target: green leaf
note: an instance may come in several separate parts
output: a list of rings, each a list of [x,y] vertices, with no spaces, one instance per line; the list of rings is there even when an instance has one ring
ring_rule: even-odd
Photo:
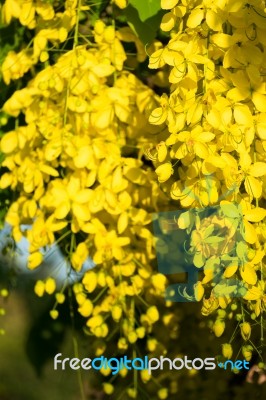
[[[223,261],[227,263],[227,262],[233,264],[237,263],[238,261],[238,257],[227,255],[229,254],[223,254],[221,257],[221,261]]]
[[[210,270],[214,270],[219,266],[220,262],[220,258],[218,257],[213,257],[209,258],[206,262],[206,263],[204,267],[204,271]]]
[[[233,218],[239,218],[240,216],[240,212],[238,206],[232,203],[223,203],[225,204],[220,204],[221,209],[223,213],[226,217]]]
[[[204,233],[204,238],[207,238],[208,237],[213,233],[214,229],[214,224],[209,225],[205,230]]]
[[[232,293],[237,289],[237,285],[229,286],[226,284],[218,284],[214,287],[213,291],[215,295],[215,296],[219,297],[224,296],[228,296]]]
[[[198,268],[199,268],[203,267],[205,260],[202,254],[203,253],[196,253],[194,256],[193,261],[194,265]]]
[[[178,227],[181,229],[185,229],[189,227],[193,222],[194,218],[194,215],[190,212],[192,211],[186,211],[179,216],[178,221]]]
[[[248,248],[245,242],[241,241],[242,242],[237,243],[236,250],[236,252],[238,256],[240,259],[245,261],[247,257],[247,252]]]
[[[204,241],[204,243],[211,244],[219,243],[225,240],[226,239],[218,236],[211,236],[207,238]]]
[[[129,0],[129,4],[133,6],[138,12],[139,17],[142,22],[143,22],[150,18],[151,17],[155,16],[161,9],[161,1],[159,0]]]
[[[164,10],[159,10],[159,12],[151,16],[144,21],[141,20],[137,9],[130,4],[122,11],[127,18],[128,24],[133,31],[137,35],[144,45],[149,44],[155,39],[157,31],[159,29],[162,17],[164,14]],[[144,6],[146,3],[146,1],[143,1]]]

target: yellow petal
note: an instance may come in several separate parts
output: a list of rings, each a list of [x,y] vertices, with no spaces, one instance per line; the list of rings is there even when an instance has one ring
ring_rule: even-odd
[[[41,171],[47,174],[55,177],[59,176],[59,175],[58,171],[50,166],[45,165],[41,165],[40,167],[40,171]]]
[[[159,125],[165,122],[167,117],[167,112],[161,107],[157,107],[159,108],[154,109],[151,114],[149,118],[149,123],[156,125]]]
[[[174,8],[177,4],[178,4],[179,0],[161,0],[161,7],[162,9],[166,9],[166,10]]]
[[[234,117],[237,124],[242,125],[251,126],[253,123],[253,118],[250,110],[248,106],[244,105],[235,105],[234,110]]]
[[[223,22],[219,14],[209,9],[206,14],[206,22],[209,27],[214,31],[221,31]]]
[[[117,223],[117,230],[119,234],[123,233],[127,227],[128,225],[128,214],[127,212],[123,212],[119,217]]]
[[[160,26],[161,30],[166,32],[171,31],[174,26],[176,21],[176,17],[175,16],[172,12],[167,12],[163,17]]]
[[[204,10],[201,8],[197,8],[193,10],[192,11],[189,15],[187,22],[187,26],[190,28],[194,28],[200,25],[204,17]]]
[[[229,266],[228,266],[223,274],[223,277],[228,278],[232,277],[236,272],[238,268],[238,265],[231,265]]]
[[[18,136],[16,131],[12,131],[7,133],[2,137],[1,142],[1,151],[6,154],[11,153],[18,147]]]
[[[234,41],[231,35],[226,34],[222,33],[218,33],[211,36],[211,41],[217,46],[225,49],[231,47],[234,43]]]
[[[246,219],[251,222],[257,222],[261,221],[265,218],[266,214],[266,210],[262,208],[258,207],[255,208],[249,211],[244,214]]]
[[[202,298],[204,294],[204,288],[201,282],[200,281],[198,282],[194,285],[194,289],[195,297],[196,301],[200,301]]]
[[[240,270],[240,272],[241,276],[246,283],[253,285],[255,285],[257,281],[257,275],[255,270],[250,264],[246,264],[243,269]]]
[[[196,143],[195,142],[194,148],[195,154],[199,157],[203,159],[206,159],[209,155],[208,149],[206,145],[203,143],[198,143],[200,142]]]
[[[56,209],[54,214],[56,219],[64,219],[68,214],[70,210],[70,203],[65,201],[66,202],[62,202]]]
[[[249,171],[250,175],[254,176],[255,177],[260,177],[266,175],[266,163],[262,162],[255,162],[254,164],[250,166]]]
[[[89,209],[87,205],[82,204],[78,204],[74,203],[72,207],[73,213],[77,218],[83,221],[87,221],[89,220],[91,215]]]
[[[168,163],[165,163],[156,168],[156,170],[155,171],[158,176],[159,183],[160,182],[164,182],[168,180],[174,172],[174,170],[171,163],[170,162],[166,162]]]
[[[163,54],[164,49],[159,49],[152,54],[149,59],[149,63],[148,67],[151,69],[157,69],[163,67],[165,64],[165,62],[162,56]]]
[[[266,96],[262,94],[257,92],[253,92],[252,99],[253,102],[257,110],[257,111],[262,112],[266,112]]]
[[[43,255],[40,252],[36,251],[38,252],[31,253],[28,258],[28,268],[31,269],[31,270],[36,268],[42,263],[43,259]]]
[[[256,230],[255,229],[253,225],[248,222],[249,221],[244,220],[243,223],[244,223],[245,231],[244,238],[248,243],[253,244],[256,242],[257,238]]]
[[[250,289],[249,289],[243,297],[243,299],[248,300],[257,300],[261,298],[263,294],[263,293],[260,288],[254,286]]]
[[[246,192],[252,197],[258,198],[261,196],[262,192],[262,183],[257,179],[252,176],[248,176],[245,180],[244,184]]]

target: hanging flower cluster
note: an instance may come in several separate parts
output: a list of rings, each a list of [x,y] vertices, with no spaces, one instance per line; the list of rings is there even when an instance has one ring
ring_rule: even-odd
[[[84,318],[88,335],[103,340],[115,334],[117,351],[123,353],[134,350],[136,342],[145,338],[147,351],[152,354],[166,348],[167,338],[160,342],[153,334],[154,323],[159,323],[159,310],[154,303],[159,302],[163,303],[166,278],[157,272],[153,265],[156,257],[152,227],[152,211],[167,207],[168,200],[159,187],[154,169],[145,165],[142,159],[143,149],[157,129],[148,123],[148,116],[156,106],[156,96],[152,89],[142,83],[136,76],[125,69],[124,64],[127,58],[123,43],[135,43],[137,61],[142,62],[147,57],[142,44],[129,27],[118,29],[99,20],[95,22],[91,38],[80,45],[79,40],[77,15],[83,8],[80,1],[78,9],[76,4],[70,9],[74,11],[69,27],[74,26],[73,48],[63,53],[54,64],[47,65],[29,81],[26,87],[15,91],[3,106],[3,112],[19,120],[25,120],[3,136],[0,143],[1,151],[5,156],[2,166],[5,170],[0,179],[0,188],[15,191],[18,197],[10,205],[5,221],[12,226],[12,234],[17,243],[24,235],[29,242],[28,269],[34,269],[41,265],[43,258],[42,249],[58,242],[69,258],[73,269],[80,271],[86,259],[90,256],[96,264],[96,268],[87,272],[80,283],[76,283],[73,288],[79,314]],[[15,1],[20,11],[11,15],[31,29],[36,28],[36,39],[43,31],[37,25],[38,18],[54,19],[53,8],[48,4],[43,12],[43,2],[32,3],[26,20],[23,2]],[[9,53],[2,67],[2,73],[7,84],[23,75],[33,63],[18,54]],[[35,287],[35,295],[55,294],[55,306],[51,312],[52,319],[58,318],[57,306],[66,300],[63,291],[59,291],[53,278],[49,277],[45,280],[37,280]],[[174,326],[176,320],[175,313],[169,311],[160,323],[163,327]],[[100,356],[106,349],[106,341],[95,348],[95,354]],[[3,11],[9,23],[10,4],[6,1]],[[137,387],[130,385],[128,394],[132,397],[136,396]],[[141,375],[143,382],[147,382],[150,377],[145,370]],[[167,390],[159,384],[159,396],[165,396]],[[61,24],[57,23],[55,30],[59,37],[62,30]],[[111,371],[103,369],[102,374],[109,375]],[[105,391],[111,393],[110,387],[105,385]],[[65,8],[70,7],[70,2],[65,2]],[[175,338],[176,327],[171,335]],[[59,21],[66,18],[64,13]]]
[[[55,49],[59,44],[66,41],[68,34],[76,24],[77,19],[77,15],[76,11],[78,0],[64,1],[64,12],[56,12],[56,8],[49,1],[33,0],[24,1],[6,0],[2,8],[2,18],[4,23],[9,24],[13,18],[18,19],[21,25],[35,31],[34,37],[27,47],[24,48],[19,52],[10,51],[4,61],[1,68],[3,79],[6,84],[10,84],[11,80],[16,80],[22,77],[39,61],[44,62],[48,61],[49,57],[48,46],[52,44]],[[88,10],[90,7],[80,5],[80,10]]]
[[[161,6],[166,12],[161,23],[162,31],[172,31],[169,42],[152,53],[149,60],[149,68],[169,72],[170,95],[163,94],[149,118],[151,124],[160,126],[166,131],[166,139],[153,146],[152,156],[159,182],[172,199],[180,202],[181,207],[191,209],[180,216],[177,226],[191,233],[189,253],[193,255],[194,268],[201,268],[204,272],[203,278],[195,285],[196,298],[203,301],[202,313],[207,316],[215,311],[227,310],[230,302],[242,327],[243,340],[248,340],[250,334],[243,334],[243,326],[250,328],[250,322],[260,325],[263,339],[263,314],[266,310],[265,279],[265,248],[266,150],[266,132],[265,27],[266,15],[264,1],[161,0]],[[217,336],[221,336],[225,328],[224,319],[233,316],[229,313],[219,314],[212,328]],[[203,219],[197,210],[217,205],[217,212]],[[239,304],[243,312],[236,311]]]

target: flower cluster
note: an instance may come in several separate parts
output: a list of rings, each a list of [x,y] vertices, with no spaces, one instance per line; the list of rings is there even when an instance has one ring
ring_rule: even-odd
[[[48,1],[32,0],[23,1],[11,0],[6,0],[2,8],[2,18],[4,23],[9,24],[12,19],[18,19],[21,25],[26,27],[32,31],[34,28],[34,37],[27,47],[18,52],[10,51],[2,64],[1,70],[4,82],[8,85],[11,80],[17,80],[26,74],[38,61],[47,62],[49,58],[48,48],[51,43],[55,49],[61,43],[65,42],[69,33],[75,25],[77,21],[77,15],[76,11],[78,0],[64,1],[64,12],[57,12],[55,7]],[[88,10],[90,7],[80,5],[80,10]]]
[[[219,1],[205,0],[161,0],[161,6],[166,12],[161,23],[161,30],[170,31],[170,40],[165,46],[161,46],[149,57],[149,68],[168,72],[170,93],[164,93],[148,119],[151,124],[162,127],[166,139],[150,147],[150,154],[156,168],[156,173],[164,191],[183,208],[192,209],[179,218],[179,227],[191,233],[191,249],[195,268],[204,268],[204,277],[195,286],[197,300],[203,299],[202,314],[208,315],[216,310],[224,311],[231,302],[234,312],[240,304],[243,312],[235,317],[245,325],[250,318],[263,328],[263,314],[266,310],[265,281],[265,235],[266,163],[266,128],[265,32],[265,2],[223,0]],[[215,205],[224,212],[223,216],[218,214],[201,220],[193,221],[193,209],[203,209]],[[220,318],[219,313],[213,327],[216,336],[221,336],[225,327],[224,318]],[[232,296],[232,279],[242,282],[242,296]],[[220,272],[220,277],[217,284],[217,276]],[[248,335],[241,335],[247,340]],[[227,314],[232,318],[232,312]]]
[[[85,274],[81,282],[74,285],[73,289],[79,314],[85,318],[87,333],[101,340],[117,334],[117,351],[125,352],[146,336],[149,353],[162,346],[153,336],[153,325],[159,321],[159,312],[157,306],[147,304],[163,300],[166,278],[153,268],[156,257],[152,232],[152,211],[167,207],[168,200],[159,187],[154,169],[143,162],[143,148],[158,129],[149,124],[148,117],[157,104],[155,92],[124,67],[127,58],[123,43],[135,43],[137,61],[142,62],[147,57],[142,44],[129,27],[118,29],[97,19],[88,43],[79,43],[79,34],[76,28],[73,48],[63,53],[54,64],[47,65],[28,82],[27,86],[14,92],[3,106],[3,111],[18,120],[22,116],[25,121],[4,135],[0,142],[1,150],[5,157],[2,166],[5,170],[0,179],[0,188],[15,191],[18,197],[10,205],[5,221],[11,225],[14,239],[18,242],[24,235],[29,242],[28,269],[35,269],[43,262],[43,253],[40,249],[58,242],[71,262],[71,268],[80,271],[87,256],[91,257],[97,266]],[[30,64],[22,64],[21,54],[9,53],[2,67],[2,72],[7,85],[14,79],[20,78]],[[38,297],[55,294],[56,305],[51,312],[52,319],[58,318],[57,305],[65,301],[63,290],[59,293],[53,278],[36,281],[35,292]],[[23,13],[19,13],[21,21],[31,29],[35,27],[35,18],[43,17],[42,8],[32,6],[32,20],[24,20]],[[174,325],[174,313],[169,313],[162,326]],[[54,18],[50,4],[45,17]],[[106,347],[96,347],[96,354],[100,354]],[[4,12],[10,11],[10,7],[6,1]],[[21,226],[25,224],[31,228],[22,231]],[[56,33],[61,32],[61,26],[57,23]],[[78,23],[78,19],[73,17],[72,26]],[[41,32],[38,27],[35,37]],[[149,379],[142,373],[145,382]],[[129,392],[136,393],[131,387]]]

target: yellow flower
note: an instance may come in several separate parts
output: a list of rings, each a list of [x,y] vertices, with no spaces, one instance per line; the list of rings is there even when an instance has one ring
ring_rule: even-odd
[[[165,290],[166,284],[166,280],[167,282],[165,275],[159,274],[154,274],[151,278],[153,286],[160,292],[163,293]]]
[[[90,219],[90,212],[88,204],[92,194],[92,191],[89,189],[82,189],[80,185],[80,180],[74,176],[70,176],[70,178],[64,181],[58,179],[51,182],[50,188],[48,192],[46,201],[49,202],[49,206],[54,208],[54,214],[55,218],[60,219],[65,219],[71,210],[73,216],[78,219],[76,220],[87,221]]]
[[[146,313],[149,320],[152,324],[158,321],[159,319],[159,314],[158,310],[156,306],[153,306],[149,307]]]
[[[266,163],[262,162],[256,162],[252,164],[251,158],[249,154],[245,153],[240,153],[240,166],[245,178],[244,183],[245,189],[248,194],[252,199],[253,197],[257,198],[261,197],[262,191],[262,184],[261,180],[257,179],[259,177],[266,176]]]
[[[83,264],[88,257],[89,254],[88,249],[88,248],[85,242],[80,242],[82,243],[79,243],[75,251],[72,253],[71,258],[71,263],[73,267],[76,271],[80,271],[82,267]]]
[[[82,282],[86,290],[90,293],[91,293],[96,289],[97,285],[97,276],[95,272],[93,271],[87,271],[84,276],[82,280]]]
[[[3,76],[4,81],[8,86],[12,80],[16,80],[22,77],[32,66],[34,62],[32,57],[30,53],[26,50],[22,50],[21,52],[17,53],[13,51],[8,52],[8,53],[2,64],[1,69]]]
[[[34,251],[36,252],[31,253],[28,258],[28,268],[32,270],[36,268],[42,263],[43,259],[43,254],[42,254],[38,251]]]
[[[19,18],[21,11],[21,7],[20,3],[16,0],[6,0],[2,7],[2,12],[3,20],[6,24],[10,24],[11,21],[13,17],[18,18]]]
[[[78,309],[78,312],[84,317],[89,317],[91,314],[93,310],[93,306],[92,302],[88,299],[86,299]]]
[[[199,157],[203,159],[207,158],[209,155],[209,149],[207,143],[213,140],[215,136],[212,132],[205,132],[199,125],[193,129],[189,132],[190,131],[183,131],[177,135],[177,140],[184,143],[180,145],[178,149],[175,154],[175,158],[182,159],[189,154],[195,154]]]
[[[122,247],[126,246],[130,243],[130,239],[127,237],[117,237],[116,232],[112,230],[108,232],[104,231],[100,234],[96,233],[94,240],[96,249],[96,253],[94,254],[93,259],[96,264],[99,264],[105,261],[110,260],[114,258],[121,261],[124,256],[124,251]]]
[[[30,243],[30,251],[32,252],[40,248],[53,243],[54,241],[54,232],[62,230],[66,226],[66,222],[56,221],[53,216],[49,217],[45,220],[45,216],[40,213],[39,212],[38,216],[34,222],[31,229],[27,230],[27,238]]]

